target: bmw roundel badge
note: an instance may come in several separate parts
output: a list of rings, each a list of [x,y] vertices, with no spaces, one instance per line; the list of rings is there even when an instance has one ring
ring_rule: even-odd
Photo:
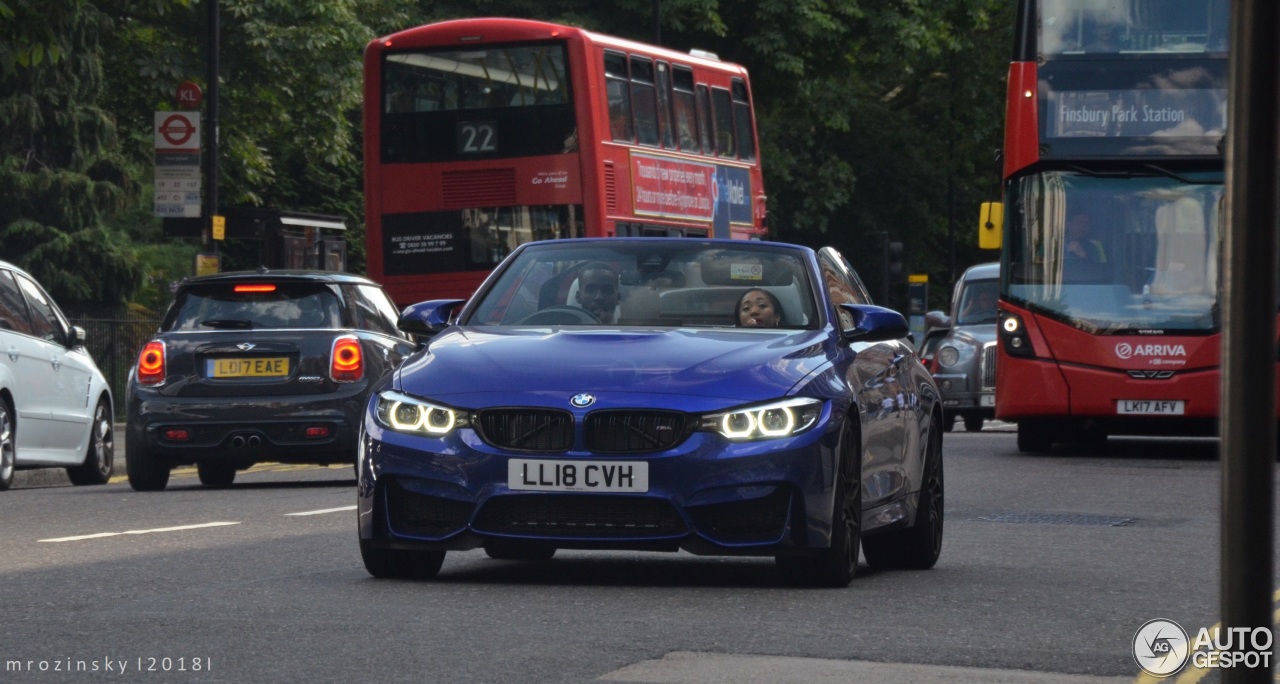
[[[592,394],[586,393],[582,393],[575,395],[571,398],[570,402],[574,407],[581,408],[587,407],[593,404],[596,399]]]

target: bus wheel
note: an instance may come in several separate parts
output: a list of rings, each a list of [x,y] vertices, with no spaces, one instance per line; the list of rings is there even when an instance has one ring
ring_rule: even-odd
[[[1047,453],[1051,450],[1052,442],[1052,435],[1047,425],[1041,424],[1036,421],[1019,421],[1017,427],[1017,443],[1019,451],[1023,453]]]

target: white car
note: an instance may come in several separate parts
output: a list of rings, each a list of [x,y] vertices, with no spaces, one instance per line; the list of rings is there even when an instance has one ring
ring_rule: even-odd
[[[84,345],[85,330],[71,325],[48,294],[27,272],[0,260],[0,491],[11,487],[17,469],[65,467],[71,482],[78,485],[105,484],[111,476],[114,458],[113,409],[110,387]]]

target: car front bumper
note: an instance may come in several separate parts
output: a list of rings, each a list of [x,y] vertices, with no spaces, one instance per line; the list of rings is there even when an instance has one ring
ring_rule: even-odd
[[[394,432],[367,418],[358,459],[359,536],[377,546],[445,550],[472,549],[493,541],[530,540],[563,548],[666,550],[718,555],[772,555],[792,549],[828,546],[834,493],[833,470],[840,426],[831,422],[828,409],[814,428],[793,438],[736,444],[709,433],[697,432],[673,449],[658,453],[607,455],[575,452],[540,455],[505,451],[486,444],[469,428],[441,440]],[[514,459],[598,463],[646,463],[649,487],[644,492],[526,491],[512,488],[507,464]]]

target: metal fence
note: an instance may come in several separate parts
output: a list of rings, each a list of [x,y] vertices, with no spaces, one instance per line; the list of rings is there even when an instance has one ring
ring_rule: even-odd
[[[112,312],[105,316],[88,314],[78,316],[68,315],[71,324],[83,328],[86,334],[86,346],[111,387],[114,403],[115,416],[117,420],[125,420],[125,394],[130,370],[143,343],[157,331],[160,321],[159,316]]]

